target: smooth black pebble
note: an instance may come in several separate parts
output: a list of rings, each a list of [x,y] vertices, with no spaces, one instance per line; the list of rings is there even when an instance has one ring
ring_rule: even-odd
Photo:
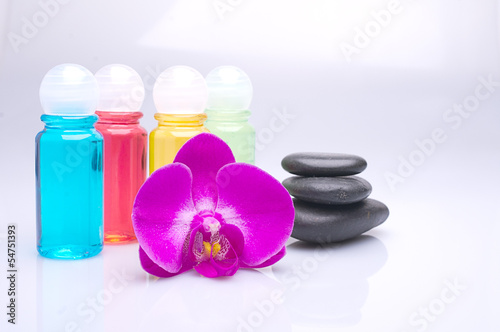
[[[296,175],[309,176],[315,176],[330,177],[354,175],[360,173],[366,169],[367,163],[364,158],[354,155],[334,153],[325,153],[304,152],[300,153],[293,153],[285,157],[282,161],[282,167],[288,172]]]
[[[360,235],[373,228],[383,223],[389,217],[389,211],[386,205],[378,201],[368,198],[358,203],[342,206],[322,205],[294,199],[295,213],[295,219],[292,237],[303,241],[315,243],[331,243],[338,242],[353,238]]]
[[[297,176],[288,178],[283,181],[283,185],[289,192],[293,196],[302,200],[315,203],[322,204],[342,205],[356,203],[365,199],[370,195],[372,188],[369,182],[362,178],[356,176],[338,177],[302,177]]]

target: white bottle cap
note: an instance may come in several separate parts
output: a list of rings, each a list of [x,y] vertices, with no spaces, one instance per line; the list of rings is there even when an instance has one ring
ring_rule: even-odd
[[[143,103],[145,94],[144,85],[140,76],[135,70],[128,66],[120,64],[112,64],[103,67],[94,75],[98,83],[100,95],[99,101],[97,106],[97,110],[115,112],[135,112],[139,111]]]
[[[211,71],[206,78],[209,94],[208,98],[207,109],[214,110],[231,111],[248,110],[253,96],[253,89],[252,84],[247,74],[239,68],[234,66],[219,66]]]
[[[98,100],[99,94],[97,81],[92,73],[82,66],[75,64],[61,64],[49,70],[43,79],[39,90],[41,104],[45,114],[56,115],[90,115],[94,113]]]
[[[153,91],[153,99],[158,112],[166,114],[202,114],[206,105],[208,93],[206,83],[203,77],[199,72],[192,68],[187,66],[174,66],[163,71],[157,79]]]

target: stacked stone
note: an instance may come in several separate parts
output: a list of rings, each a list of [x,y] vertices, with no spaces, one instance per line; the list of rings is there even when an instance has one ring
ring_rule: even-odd
[[[295,214],[294,228],[291,236],[302,241],[324,244],[338,242],[353,238],[383,223],[389,217],[389,211],[386,205],[368,197],[372,191],[372,187],[368,181],[356,175],[365,170],[367,165],[366,160],[358,156],[345,154],[323,153],[294,153],[285,157],[282,161],[282,167],[290,173],[297,175],[284,180],[283,185],[294,198]]]

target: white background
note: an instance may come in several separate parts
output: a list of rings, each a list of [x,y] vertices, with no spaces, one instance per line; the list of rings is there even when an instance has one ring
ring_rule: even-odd
[[[371,13],[386,9],[391,1],[367,0],[286,0],[70,1],[53,8],[49,19],[40,4],[49,2],[1,0],[0,9],[0,233],[1,271],[7,270],[5,236],[7,222],[18,224],[18,325],[6,324],[7,284],[2,272],[0,276],[0,330],[25,331],[253,331],[499,331],[500,257],[498,204],[500,177],[499,131],[500,85],[462,118],[445,118],[453,105],[472,101],[482,78],[500,82],[499,13],[498,0],[401,0],[397,12],[359,51],[348,59],[341,50],[341,45],[354,44],[358,29],[377,26]],[[139,265],[136,245],[106,247],[100,256],[77,262],[57,261],[39,258],[35,245],[34,137],[42,128],[38,90],[41,79],[50,68],[64,62],[80,63],[94,72],[108,63],[124,63],[136,69],[146,82],[143,125],[149,132],[155,125],[151,88],[161,70],[176,64],[192,65],[205,75],[214,67],[228,63],[245,69],[255,85],[251,120],[258,133],[257,165],[281,180],[287,176],[279,162],[288,153],[300,151],[326,151],[359,154],[367,159],[369,167],[362,175],[373,184],[372,197],[386,203],[392,212],[387,222],[358,240],[320,249],[291,241],[286,259],[263,271],[242,270],[230,279],[209,280],[192,272],[170,279],[148,278]],[[425,156],[416,143],[429,139],[437,128],[447,137]],[[294,116],[276,130],[276,112]],[[420,164],[409,170],[401,167],[402,160],[412,159]],[[387,174],[399,175],[401,181],[391,186]],[[221,13],[213,5],[224,3],[231,9]],[[36,31],[26,31],[26,21],[38,24]],[[283,294],[277,303],[269,302],[278,291]],[[14,37],[25,38],[20,45],[12,41]]]

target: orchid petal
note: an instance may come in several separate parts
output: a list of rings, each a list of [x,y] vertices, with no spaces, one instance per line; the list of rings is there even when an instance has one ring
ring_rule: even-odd
[[[283,248],[276,254],[264,262],[258,265],[254,266],[249,266],[245,264],[242,262],[240,262],[240,268],[262,268],[270,266],[274,264],[280,260],[285,256],[286,252],[286,248],[284,245]]]
[[[165,166],[157,170],[148,178],[139,191],[135,199],[132,217],[134,229],[139,242],[147,257],[167,272],[172,274],[179,273],[182,267],[183,246],[191,229],[191,223],[196,213],[191,194],[192,175],[188,167],[179,163],[173,163]]]
[[[139,254],[141,265],[145,271],[152,275],[163,278],[170,277],[174,276],[192,269],[193,265],[192,262],[189,264],[183,264],[180,270],[176,273],[171,273],[165,270],[151,260],[141,247],[139,247]]]
[[[178,152],[174,160],[176,162],[182,163],[189,167],[193,176],[192,191],[194,203],[198,211],[214,211],[217,203],[217,193],[216,176],[220,168],[227,164],[234,163],[235,160],[230,148],[225,142],[213,134],[205,133],[201,133],[186,142]]]
[[[225,222],[239,228],[244,237],[244,251],[239,258],[241,263],[247,266],[257,266],[265,262],[282,250],[292,231],[294,216],[294,209],[291,197],[285,188],[275,179],[271,175],[252,165],[241,163],[234,163],[225,166],[218,171],[217,179],[219,197],[216,212],[223,216]]]

